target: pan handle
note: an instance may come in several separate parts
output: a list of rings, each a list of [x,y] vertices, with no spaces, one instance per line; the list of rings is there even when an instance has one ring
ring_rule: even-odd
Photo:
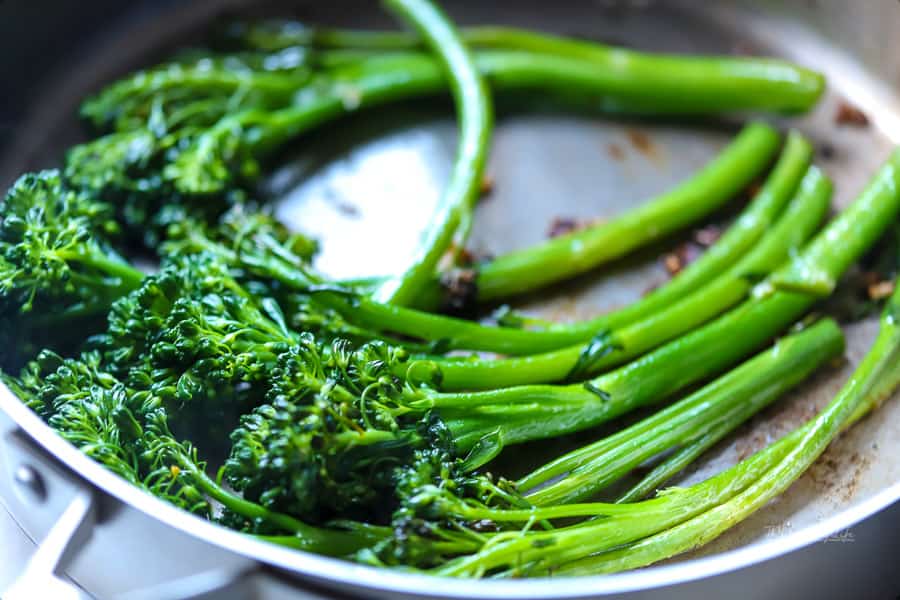
[[[22,600],[36,598],[82,599],[91,597],[62,574],[92,535],[97,519],[97,497],[92,489],[57,466],[20,431],[12,430],[0,436],[0,458],[5,459],[6,482],[12,493],[8,499],[20,525],[32,539],[41,541],[22,572],[9,589],[0,592],[0,597],[10,600]]]
[[[64,600],[78,600],[90,598],[88,594],[60,574],[77,551],[90,537],[95,515],[95,503],[91,493],[87,491],[80,491],[74,496],[60,518],[56,522],[29,561],[25,570],[1,596],[9,600],[28,600],[36,598],[54,598]]]
[[[0,587],[0,597],[4,600],[29,600],[39,598],[71,600],[93,597],[64,574],[75,561],[80,551],[92,542],[102,541],[98,527],[116,526],[109,516],[118,512],[102,493],[67,469],[33,442],[25,432],[4,421],[4,414],[0,410],[0,510],[7,505],[13,518],[32,540],[42,540],[17,579],[5,590]],[[301,600],[322,600],[335,597],[333,592],[318,590],[311,585],[288,581],[251,559],[226,560],[220,565],[173,578],[161,574],[159,580],[108,595],[119,600],[157,600],[258,599],[292,597]]]

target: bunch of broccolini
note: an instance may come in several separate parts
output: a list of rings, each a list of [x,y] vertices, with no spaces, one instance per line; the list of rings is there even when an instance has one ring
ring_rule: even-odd
[[[828,176],[812,164],[813,146],[796,130],[783,137],[765,123],[749,123],[717,157],[677,187],[613,219],[476,265],[448,267],[467,282],[462,295],[443,286],[446,258],[464,245],[473,220],[492,131],[494,95],[540,92],[603,111],[641,115],[708,115],[747,111],[795,112],[813,107],[825,84],[819,74],[775,59],[655,55],[509,28],[477,27],[460,30],[429,0],[384,0],[384,4],[411,32],[379,32],[309,28],[290,21],[233,24],[218,36],[212,50],[194,50],[113,83],[82,104],[82,115],[96,137],[69,150],[63,168],[22,175],[0,202],[0,373],[5,385],[70,443],[132,484],[194,514],[278,545],[374,564],[463,577],[606,573],[642,566],[699,546],[758,509],[802,474],[836,435],[892,392],[898,382],[900,290],[887,302],[876,344],[847,385],[820,415],[765,449],[691,488],[663,488],[706,450],[843,352],[843,335],[834,320],[809,313],[884,233],[900,213],[900,151],[895,151],[854,203],[823,227],[833,191]],[[301,134],[367,107],[450,91],[460,128],[454,168],[433,218],[404,271],[388,278],[354,282],[333,281],[312,267],[317,243],[275,220],[257,184],[278,160],[278,151]],[[577,323],[483,323],[439,313],[440,306],[476,306],[539,290],[595,269],[705,220],[758,179],[762,186],[717,242],[672,280],[630,305]],[[614,423],[617,429],[524,474],[501,474],[494,460],[513,445],[532,444]],[[654,459],[654,467],[608,502],[602,502],[636,470]],[[646,414],[625,427],[616,420],[638,408]]]

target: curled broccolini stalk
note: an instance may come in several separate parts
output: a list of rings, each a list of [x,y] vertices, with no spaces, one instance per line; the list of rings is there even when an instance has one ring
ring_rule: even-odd
[[[414,303],[435,273],[440,260],[455,238],[460,246],[464,244],[468,234],[486,163],[493,122],[493,108],[489,90],[470,53],[453,24],[437,6],[427,0],[384,0],[384,5],[400,19],[415,29],[422,37],[443,70],[456,106],[459,132],[459,138],[453,170],[438,207],[410,263],[399,276],[387,280],[376,292],[376,298],[403,307]]]

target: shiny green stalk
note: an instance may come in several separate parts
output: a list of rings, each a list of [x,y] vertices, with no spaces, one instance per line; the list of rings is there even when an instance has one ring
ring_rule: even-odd
[[[710,502],[701,503],[704,511],[667,529],[618,549],[575,561],[563,567],[562,572],[568,575],[607,573],[640,567],[704,545],[766,505],[785,490],[805,472],[844,428],[889,396],[900,382],[900,324],[900,288],[888,302],[882,315],[880,331],[871,349],[838,394],[821,413],[793,433],[721,474],[717,478],[737,478],[752,463],[764,464],[766,469],[738,493],[710,506]],[[690,494],[695,488],[687,488],[683,493]]]
[[[385,0],[385,5],[400,18],[415,28],[442,67],[456,104],[459,124],[459,138],[456,158],[449,182],[437,209],[408,268],[398,277],[388,279],[375,294],[375,299],[402,307],[414,303],[435,274],[438,263],[451,244],[460,225],[467,220],[479,195],[490,139],[493,118],[491,101],[488,89],[466,46],[453,25],[438,7],[427,0]]]
[[[832,189],[830,181],[814,166],[808,172],[790,206],[763,240],[726,273],[688,295],[655,313],[617,329],[601,330],[589,344],[577,344],[551,352],[507,359],[448,360],[441,363],[443,390],[480,388],[490,382],[488,387],[584,379],[587,375],[615,367],[691,330],[734,306],[746,298],[754,284],[777,268],[800,250],[805,242],[813,235],[827,213]]]

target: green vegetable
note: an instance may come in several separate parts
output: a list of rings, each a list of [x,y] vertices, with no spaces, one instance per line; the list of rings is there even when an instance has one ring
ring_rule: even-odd
[[[691,330],[737,304],[748,296],[754,284],[792,257],[814,233],[826,215],[831,195],[831,182],[814,166],[808,171],[795,198],[782,216],[763,240],[724,274],[694,292],[651,315],[618,328],[600,331],[587,345],[578,344],[546,353],[508,359],[452,360],[441,363],[442,387],[449,390],[478,388],[488,381],[493,385],[517,385],[566,379],[579,380],[590,374],[619,365]]]
[[[252,108],[277,109],[291,102],[298,89],[310,82],[313,72],[306,55],[298,49],[288,50],[262,55],[241,54],[221,55],[205,53],[137,72],[106,87],[97,95],[87,99],[81,106],[81,115],[99,130],[126,131],[143,128],[171,130],[175,128],[210,126],[227,114]]]
[[[553,505],[582,500],[603,489],[645,461],[678,445],[689,444],[713,431],[725,423],[734,428],[735,414],[745,418],[764,408],[787,390],[806,379],[819,364],[840,354],[843,350],[843,340],[840,330],[833,321],[822,321],[804,335],[800,334],[777,341],[773,348],[727,373],[699,391],[638,423],[606,438],[560,457],[518,480],[517,485],[528,501],[538,506]],[[548,483],[562,474],[566,477]]]
[[[818,418],[743,462],[690,488],[659,489],[706,450],[842,351],[842,332],[830,318],[806,318],[790,334],[771,342],[835,289],[841,277],[897,219],[900,208],[900,150],[896,151],[855,202],[816,235],[832,190],[826,175],[811,165],[812,145],[792,131],[760,191],[719,241],[671,282],[630,306],[575,324],[552,324],[506,312],[492,326],[424,312],[422,307],[492,301],[528,292],[593,270],[706,217],[767,170],[780,144],[776,130],[759,123],[747,125],[716,159],[681,185],[612,221],[503,256],[471,269],[468,295],[449,297],[439,282],[453,276],[471,226],[492,124],[491,93],[534,93],[582,108],[646,115],[711,114],[750,110],[794,111],[808,109],[822,92],[822,76],[787,63],[768,59],[655,55],[514,29],[485,27],[459,31],[430,0],[383,0],[386,8],[412,29],[411,33],[304,29],[293,23],[242,25],[227,32],[225,48],[192,50],[114,83],[83,103],[81,114],[98,137],[69,150],[64,170],[23,175],[0,204],[0,382],[78,449],[137,487],[196,515],[263,541],[368,564],[464,578],[610,572],[652,563],[707,541],[763,505],[797,478],[841,430],[870,410],[900,382],[899,290],[888,303],[877,342],[847,386]],[[342,116],[382,104],[448,92],[455,101],[460,136],[455,165],[440,205],[406,271],[386,279],[333,282],[310,267],[317,243],[282,226],[257,199],[259,180],[288,141]],[[674,401],[513,481],[489,471],[509,444],[535,443],[591,428],[669,399]],[[623,494],[613,486],[650,460],[657,466]],[[452,357],[450,350],[498,351],[512,358]],[[208,466],[197,447],[223,459]],[[601,491],[618,502],[590,502]]]
[[[615,550],[570,563],[558,571],[568,575],[613,572],[642,566],[705,544],[767,504],[772,499],[787,489],[818,458],[840,431],[877,406],[895,390],[900,381],[900,370],[897,366],[900,355],[900,291],[894,293],[883,312],[880,331],[872,347],[840,392],[818,415],[800,428],[762,451],[720,474],[708,482],[683,490],[676,490],[671,494],[685,499],[711,487],[708,483],[743,479],[744,473],[752,472],[751,480],[736,493],[719,495],[716,502],[703,502],[694,516],[658,533]]]
[[[43,352],[29,368],[29,386],[19,385],[19,391],[29,390],[35,404],[42,403],[49,424],[65,438],[93,458],[136,485],[187,510],[212,516],[208,498],[220,503],[228,512],[226,518],[233,524],[240,522],[245,531],[265,533],[270,530],[291,535],[294,547],[335,556],[346,555],[383,539],[389,532],[372,528],[347,531],[316,528],[287,515],[271,512],[228,491],[205,474],[205,464],[198,459],[196,449],[189,443],[178,441],[169,430],[167,409],[160,398],[149,392],[132,389],[102,370],[99,354],[89,353],[77,359],[64,359],[50,352]]]
[[[793,133],[788,137],[783,155],[763,189],[734,225],[706,254],[671,281],[644,298],[615,312],[582,322],[533,330],[486,326],[466,321],[376,302],[356,296],[330,296],[322,299],[356,324],[372,329],[376,328],[430,340],[445,348],[492,351],[513,354],[533,354],[589,340],[600,332],[627,324],[654,313],[714,278],[737,260],[768,228],[788,201],[809,162],[812,148],[799,134]],[[725,178],[725,170],[738,164],[751,165],[751,173],[764,167],[774,149],[772,131],[762,126],[745,129],[719,158],[685,185],[700,189],[713,172]],[[541,248],[547,247],[539,244],[535,248],[533,269],[553,270],[558,266],[543,263]],[[650,212],[658,212],[671,196],[665,195],[648,205]],[[453,386],[456,365],[449,363],[445,383]],[[632,223],[639,217],[632,211],[620,218]],[[606,226],[601,226],[594,231],[602,236]],[[721,190],[709,188],[708,193],[718,195]],[[465,364],[460,369],[479,367]],[[530,379],[534,382],[548,379]]]
[[[663,195],[660,199],[635,209],[620,217],[608,222],[554,238],[540,245],[507,254],[479,267],[476,282],[479,299],[487,301],[529,291],[588,271],[681,228],[718,208],[752,180],[765,163],[758,160],[774,148],[776,138],[770,129],[753,124],[739,137],[734,146],[723,153],[695,177]],[[749,163],[742,147],[744,143],[756,148]]]
[[[756,109],[793,112],[806,110],[818,99],[824,87],[824,79],[819,74],[783,61],[762,58],[702,57],[650,54],[508,27],[471,27],[462,30],[463,39],[472,48],[515,50],[561,59],[576,59],[588,63],[596,78],[604,81],[612,104],[626,111],[640,108],[689,113]],[[241,47],[272,51],[298,46],[325,48],[354,48],[380,51],[413,49],[422,45],[419,37],[404,33],[337,30],[306,26],[294,21],[270,21],[258,23],[243,23],[233,26],[228,33],[231,43]]]
[[[85,323],[105,316],[113,300],[138,285],[144,276],[121,257],[112,244],[120,232],[109,205],[92,201],[85,195],[61,189],[60,176],[55,170],[23,175],[0,202],[0,308],[0,363],[8,368],[17,366],[20,356],[33,356],[42,345],[67,346],[73,341],[80,344],[88,327]]]
[[[438,494],[427,501],[437,504],[441,515],[446,518],[473,521],[484,519],[500,522],[552,519],[605,514],[606,505],[568,504],[602,490],[648,459],[683,444],[688,444],[732,420],[734,414],[753,415],[805,379],[818,367],[843,351],[843,336],[834,321],[824,320],[804,331],[781,339],[773,347],[761,353],[677,403],[618,432],[549,463],[517,481],[516,486],[530,506],[518,509],[502,509],[465,502],[446,494]]]
[[[470,214],[479,195],[485,166],[493,119],[491,102],[488,90],[469,52],[453,26],[442,12],[427,0],[385,0],[386,6],[415,28],[435,55],[445,72],[456,104],[459,124],[459,139],[454,167],[442,199],[409,268],[401,276],[387,280],[376,293],[374,298],[400,306],[408,305],[415,301],[424,286],[434,275],[439,261],[450,245],[459,227],[470,220]]]
[[[877,388],[880,393],[889,392],[898,381],[893,364],[896,360],[896,302],[892,299],[883,318],[883,331],[857,377],[818,419],[819,424],[802,428],[775,445],[711,479],[687,489],[674,489],[651,500],[630,504],[594,504],[577,510],[606,518],[544,532],[500,534],[477,553],[459,558],[434,571],[438,574],[475,576],[498,570],[508,574],[541,573],[571,562],[571,572],[603,572],[638,566],[698,545],[760,506],[794,480],[815,459],[847,420],[858,415],[862,405],[876,400],[866,394]],[[816,272],[827,271],[836,277],[877,240],[900,210],[900,152],[896,150],[855,202],[828,225],[800,257],[813,267],[811,281],[817,281]],[[813,303],[815,296],[776,291],[757,303],[756,307],[801,312]],[[708,518],[693,519],[705,513]]]

